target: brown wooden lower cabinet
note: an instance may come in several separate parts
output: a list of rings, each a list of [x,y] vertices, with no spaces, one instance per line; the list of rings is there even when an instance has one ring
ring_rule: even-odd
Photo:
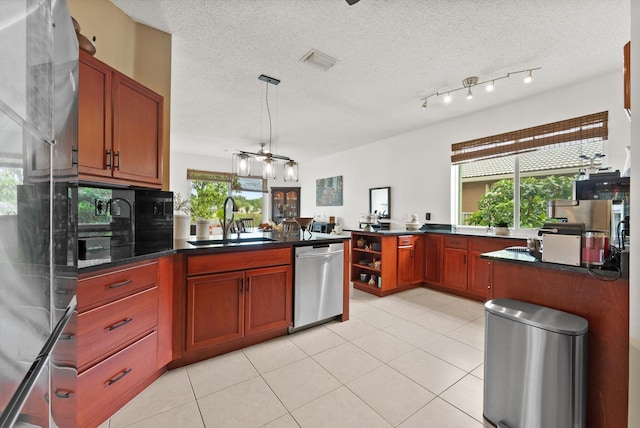
[[[138,384],[156,372],[157,335],[154,331],[135,343],[82,373],[78,377],[78,396],[77,400],[78,418],[78,423],[80,427],[90,426],[94,423],[103,421],[126,403],[133,397],[129,394]]]
[[[187,351],[205,348],[238,339],[242,337],[274,329],[287,328],[291,322],[291,270],[289,266],[272,267],[199,276],[187,279]]]
[[[292,321],[292,285],[291,248],[275,249],[177,257],[174,288],[174,312],[175,316],[174,337],[174,359],[170,365],[171,368],[197,361],[247,346],[286,333]]]
[[[173,256],[168,256],[80,275],[78,283],[78,310],[77,321],[70,323],[72,330],[69,335],[69,349],[77,346],[77,372],[60,367],[52,375],[52,379],[61,381],[56,384],[58,393],[51,399],[68,404],[60,408],[76,409],[76,416],[57,415],[67,426],[90,427],[100,425],[164,372],[171,357],[171,316],[166,309],[171,307]],[[77,391],[66,391],[64,379],[71,374],[77,373]],[[159,350],[160,345],[168,349]]]
[[[424,242],[422,235],[402,235],[397,237],[397,287],[419,285],[423,279],[423,264]]]
[[[487,260],[481,259],[481,254],[502,249],[513,246],[523,246],[527,243],[523,239],[490,237],[478,237],[470,235],[428,233],[425,237],[425,263],[424,282],[429,287],[481,301],[487,301],[489,289],[489,265]]]
[[[490,261],[491,287],[490,298],[505,298],[523,301],[552,308],[574,314],[586,319],[589,324],[588,338],[587,391],[586,420],[588,428],[627,427],[629,372],[629,280],[621,280],[611,282],[601,281],[587,273],[573,272],[521,263]]]
[[[425,235],[424,240],[425,245],[424,260],[424,280],[428,283],[434,285],[441,285],[442,281],[442,255],[443,235],[430,233]]]
[[[456,241],[464,242],[464,248],[448,247],[447,244],[449,240],[445,236],[443,252],[443,286],[452,289],[463,291],[467,290],[468,269],[467,258],[468,255],[466,247],[467,243],[467,238],[456,238]]]

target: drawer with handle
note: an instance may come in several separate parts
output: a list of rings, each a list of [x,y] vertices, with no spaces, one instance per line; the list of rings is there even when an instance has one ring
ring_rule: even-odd
[[[152,288],[86,312],[79,314],[77,327],[78,333],[77,345],[78,353],[78,368],[80,372],[99,360],[131,343],[149,331],[155,328],[157,324],[158,286]]]
[[[397,241],[397,245],[400,246],[406,247],[407,246],[412,246],[413,244],[413,236],[411,235],[401,235],[403,236],[398,236]]]
[[[105,273],[86,277],[80,276],[78,283],[78,310],[81,312],[118,299],[122,297],[153,286],[157,283],[157,261],[133,265],[128,265],[123,268]]]
[[[467,250],[468,240],[466,237],[450,236],[445,236],[444,239],[444,247],[447,248],[451,248],[460,249]]]
[[[130,390],[153,373],[156,369],[157,333],[153,332],[121,351],[91,368],[78,376],[78,392],[77,396],[78,426],[86,426],[87,422],[97,413],[101,412],[105,406],[117,401]]]

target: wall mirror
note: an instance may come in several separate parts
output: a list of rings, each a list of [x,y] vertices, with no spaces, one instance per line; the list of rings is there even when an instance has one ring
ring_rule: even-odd
[[[369,188],[369,213],[378,213],[378,218],[383,219],[390,219],[390,187],[380,187],[376,188]]]

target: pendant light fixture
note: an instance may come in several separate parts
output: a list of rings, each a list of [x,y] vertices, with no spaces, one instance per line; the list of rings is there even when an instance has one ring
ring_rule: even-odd
[[[259,80],[264,81],[266,85],[265,98],[266,106],[269,122],[269,135],[268,148],[265,142],[260,143],[260,150],[257,152],[252,152],[240,151],[232,155],[232,171],[239,176],[260,176],[264,179],[276,179],[279,166],[282,160],[284,169],[284,181],[289,182],[298,182],[298,163],[290,158],[285,156],[278,155],[272,152],[272,121],[271,112],[269,104],[269,85],[278,85],[280,80],[264,75],[260,75]]]

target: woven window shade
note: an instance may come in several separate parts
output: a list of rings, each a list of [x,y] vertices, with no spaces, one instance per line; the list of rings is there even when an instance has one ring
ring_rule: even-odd
[[[232,187],[232,190],[241,191],[250,191],[268,193],[267,184],[266,180],[260,177],[238,177],[237,175],[230,173],[206,171],[200,170],[187,169],[187,180],[205,181],[222,182],[231,183]]]
[[[458,143],[452,145],[451,163],[456,164],[522,153],[539,149],[597,141],[608,140],[608,111],[593,114],[506,133]]]

